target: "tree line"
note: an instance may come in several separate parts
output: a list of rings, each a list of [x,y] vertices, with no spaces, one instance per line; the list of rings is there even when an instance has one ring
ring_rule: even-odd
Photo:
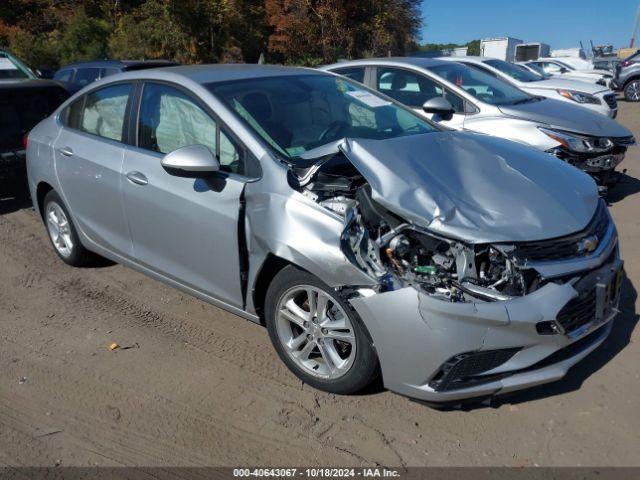
[[[420,0],[86,0],[1,0],[0,5],[0,47],[7,48],[35,69],[44,66],[55,68],[75,61],[110,58],[123,59],[170,59],[181,63],[256,62],[261,56],[269,63],[301,64],[313,66],[346,58],[393,55],[402,55],[417,48],[417,40],[421,24]]]

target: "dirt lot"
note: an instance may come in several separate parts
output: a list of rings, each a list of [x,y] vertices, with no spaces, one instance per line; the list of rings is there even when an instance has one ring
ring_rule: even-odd
[[[640,464],[640,380],[640,360],[637,286],[640,278],[640,148],[634,148],[625,162],[629,175],[610,201],[619,229],[628,278],[623,287],[622,311],[607,342],[578,366],[563,381],[470,411],[439,412],[378,388],[362,396],[342,397],[318,392],[298,381],[277,359],[264,329],[117,265],[78,270],[66,266],[53,254],[40,221],[31,209],[13,200],[0,201],[0,466],[53,465],[228,465],[383,465],[394,466],[437,465],[540,465],[627,466]],[[621,104],[620,121],[640,136],[640,105]],[[112,342],[134,348],[107,351]]]

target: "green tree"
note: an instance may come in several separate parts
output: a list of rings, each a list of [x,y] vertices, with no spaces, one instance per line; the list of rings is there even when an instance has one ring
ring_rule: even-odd
[[[103,20],[88,16],[84,11],[84,9],[80,9],[68,23],[65,30],[60,39],[58,47],[60,63],[65,64],[83,60],[102,59],[107,57],[107,40],[111,30],[109,24]]]

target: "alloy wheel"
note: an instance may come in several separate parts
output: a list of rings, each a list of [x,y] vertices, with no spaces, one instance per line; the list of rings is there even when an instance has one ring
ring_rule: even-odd
[[[353,364],[356,353],[356,340],[353,327],[344,309],[327,293],[317,287],[309,285],[302,285],[291,288],[284,293],[278,302],[276,316],[276,328],[279,340],[287,353],[300,369],[319,378],[333,380],[345,375]]]
[[[640,80],[634,80],[627,85],[625,89],[625,95],[627,99],[635,102],[640,100]]]
[[[45,213],[48,232],[52,242],[59,254],[66,258],[72,254],[74,245],[71,234],[71,228],[66,215],[58,203],[54,202],[49,202]]]

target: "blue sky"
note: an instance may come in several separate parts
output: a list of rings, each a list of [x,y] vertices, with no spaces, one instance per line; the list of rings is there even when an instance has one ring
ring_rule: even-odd
[[[596,44],[610,43],[617,47],[628,47],[636,13],[640,0],[453,0],[449,1],[437,0],[424,0],[422,9],[425,26],[422,31],[422,42],[427,43],[465,43],[471,40],[499,36],[510,36],[521,39],[526,42],[541,42],[550,44],[552,49],[576,47],[581,39],[587,50],[590,38]]]

